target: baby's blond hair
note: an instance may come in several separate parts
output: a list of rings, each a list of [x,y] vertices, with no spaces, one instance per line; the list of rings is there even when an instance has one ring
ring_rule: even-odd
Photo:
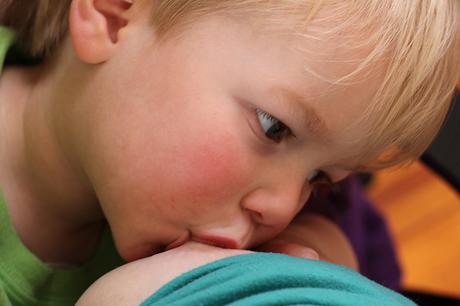
[[[358,34],[350,36],[348,48],[371,47],[367,55],[359,60],[357,67],[353,72],[329,81],[333,84],[342,86],[372,72],[369,68],[384,63],[385,71],[379,88],[373,100],[369,102],[365,115],[355,123],[367,127],[368,132],[366,145],[358,150],[353,168],[372,169],[386,167],[417,158],[428,146],[440,128],[447,114],[460,69],[459,44],[459,34],[460,4],[458,0],[155,0],[134,0],[145,4],[152,3],[152,23],[159,37],[167,38],[171,32],[180,32],[190,23],[205,16],[219,14],[230,16],[256,16],[272,29],[287,29],[286,24],[297,34],[307,35],[308,24],[316,18],[334,19],[328,24],[335,24],[325,33],[345,35],[352,29]],[[67,32],[67,17],[71,0],[39,0],[33,1],[1,0],[3,4],[0,8],[0,22],[15,29],[18,34],[18,45],[31,55],[46,55],[57,46]],[[331,12],[327,17],[321,17],[317,12],[324,8]]]

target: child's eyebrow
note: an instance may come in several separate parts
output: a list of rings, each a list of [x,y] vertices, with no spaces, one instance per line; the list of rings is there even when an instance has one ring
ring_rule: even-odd
[[[325,122],[318,114],[316,110],[312,107],[308,101],[309,99],[303,95],[296,93],[293,89],[282,87],[273,87],[272,90],[276,96],[282,97],[282,101],[286,103],[288,112],[311,134],[322,141],[327,143],[331,141],[329,131]]]

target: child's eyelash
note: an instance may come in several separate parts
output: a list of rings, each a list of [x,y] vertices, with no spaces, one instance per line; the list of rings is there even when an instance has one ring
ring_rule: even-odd
[[[255,111],[258,118],[259,124],[263,131],[265,137],[276,143],[279,143],[291,136],[295,137],[290,128],[281,121],[275,117],[268,113],[258,108],[257,107]]]
[[[261,115],[267,119],[271,121],[279,121],[279,120],[270,114],[260,109],[256,109],[256,113],[259,115]]]

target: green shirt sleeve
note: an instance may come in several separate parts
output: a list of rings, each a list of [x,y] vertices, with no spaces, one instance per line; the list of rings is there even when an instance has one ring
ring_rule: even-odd
[[[0,27],[0,73],[1,73],[5,57],[8,49],[14,40],[15,35],[13,31],[5,27],[1,26]]]
[[[336,265],[323,262],[291,257],[286,255],[265,253],[255,253],[231,257],[208,264],[183,274],[164,286],[143,302],[140,306],[166,305],[173,306],[198,305],[202,306],[221,305],[243,306],[294,305],[353,306],[415,306],[413,302],[349,269]]]
[[[70,268],[54,268],[44,263],[26,248],[18,236],[11,221],[3,198],[0,191],[0,306],[69,306],[74,304],[81,295],[93,282],[104,274],[124,263],[117,253],[108,226],[105,230],[95,254],[91,260],[81,266]]]

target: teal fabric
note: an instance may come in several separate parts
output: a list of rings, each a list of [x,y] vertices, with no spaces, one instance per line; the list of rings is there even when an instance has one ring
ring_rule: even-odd
[[[207,306],[224,305],[241,306],[302,305],[345,306],[415,306],[413,302],[349,269],[339,266],[323,262],[291,257],[285,255],[266,253],[255,253],[231,257],[208,264],[181,275],[161,288],[154,294],[144,301],[140,306],[166,305],[170,306],[193,305]]]

